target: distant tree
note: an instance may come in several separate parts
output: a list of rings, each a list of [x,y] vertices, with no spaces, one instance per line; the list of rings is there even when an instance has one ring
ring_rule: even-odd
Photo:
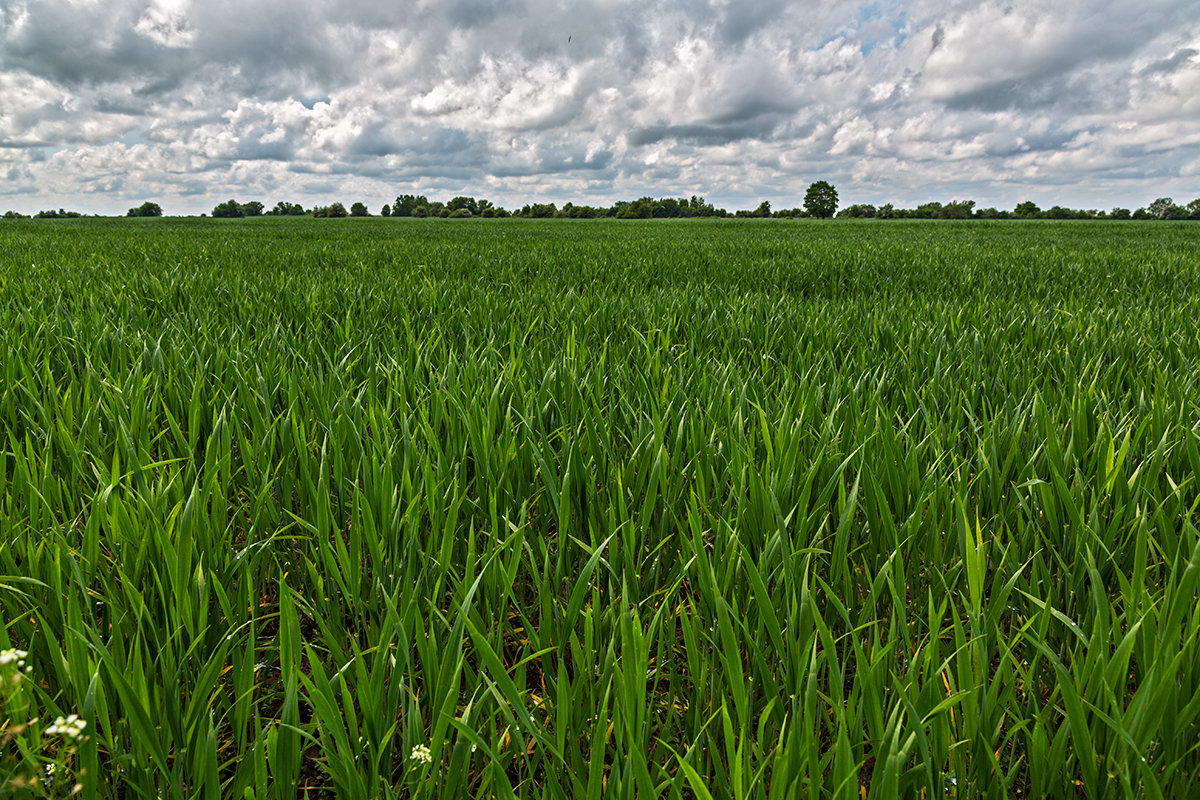
[[[1132,215],[1130,210],[1126,208],[1114,207],[1110,213],[1110,218],[1114,220],[1127,220],[1131,219]]]
[[[1013,215],[1018,218],[1025,219],[1037,218],[1041,216],[1042,212],[1039,206],[1032,201],[1026,201],[1019,204],[1014,208]]]
[[[1076,214],[1069,209],[1059,205],[1055,205],[1046,211],[1044,216],[1049,219],[1056,220],[1074,219]]]
[[[943,206],[938,215],[939,219],[968,219],[972,217],[975,204],[975,200],[968,200],[966,201],[953,201]]]
[[[877,209],[872,204],[854,204],[844,208],[837,213],[837,218],[875,218],[877,215]]]
[[[703,197],[693,195],[688,201],[688,216],[695,217],[710,217],[723,215],[711,203],[707,203]]]
[[[425,196],[411,195],[401,195],[396,198],[392,207],[392,216],[405,217],[418,215],[414,213],[418,207],[427,206],[429,201]]]
[[[615,216],[619,218],[633,219],[644,218],[652,218],[655,200],[649,197],[643,197],[634,201],[618,203],[614,207],[616,210]]]
[[[1200,220],[1200,197],[1186,204],[1186,209],[1188,213],[1188,218],[1194,220]]]
[[[469,218],[474,216],[468,208],[458,208],[448,213],[448,218]]]
[[[550,218],[554,216],[557,210],[554,203],[542,204],[535,203],[524,206],[518,213],[519,216],[533,218]]]
[[[992,206],[987,208],[979,209],[975,214],[976,217],[982,219],[1000,219],[1002,212]]]
[[[315,207],[312,212],[313,216],[319,218],[343,218],[349,215],[342,203],[336,202],[328,206]]]
[[[385,203],[381,209],[381,216],[386,217],[391,217],[391,209],[389,205]]]
[[[1171,209],[1175,204],[1172,198],[1168,197],[1161,197],[1150,203],[1147,210],[1152,217],[1160,219],[1166,219]]]
[[[365,217],[370,215],[366,205],[361,202],[355,202],[351,205],[350,212],[350,216],[355,217]]]
[[[1146,208],[1139,208],[1132,212],[1132,220],[1146,220],[1155,219],[1154,215]]]
[[[446,205],[446,209],[452,216],[454,212],[465,209],[472,215],[476,215],[479,210],[477,201],[473,197],[457,196],[449,201]]]
[[[247,217],[253,217],[262,216],[264,212],[264,204],[258,201],[251,201],[241,205],[242,216]]]
[[[144,202],[141,206],[134,208],[130,208],[127,212],[126,217],[161,217],[163,214],[162,208],[157,204],[152,202]]]
[[[242,206],[235,200],[231,199],[214,207],[212,213],[212,217],[217,218],[239,218],[244,216],[244,212]]]
[[[771,206],[769,201],[764,200],[755,210],[753,214],[755,217],[766,218],[771,216]]]
[[[11,210],[4,212],[3,219],[29,219],[29,215],[22,214],[16,211]]]
[[[878,208],[875,216],[880,219],[893,219],[896,215],[896,209],[892,203],[888,203]]]
[[[828,218],[835,215],[838,205],[838,195],[834,186],[826,181],[817,181],[810,185],[806,192],[804,200],[804,206],[809,215],[820,218]]]

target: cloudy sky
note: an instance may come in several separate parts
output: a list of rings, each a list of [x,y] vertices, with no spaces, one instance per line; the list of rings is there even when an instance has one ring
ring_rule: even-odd
[[[1163,194],[1185,202],[1200,195],[1200,8],[1195,0],[903,0],[868,2],[761,0],[257,0],[0,0],[0,209],[66,208],[112,214],[151,198],[171,213],[198,213],[225,199],[302,202],[366,201],[373,211],[399,193],[472,194],[510,206],[532,201],[605,203],[643,195],[701,196],[729,208],[799,206],[808,183],[824,178],[837,184],[843,203],[966,199],[1009,209],[1021,200],[1100,208],[1143,205]]]

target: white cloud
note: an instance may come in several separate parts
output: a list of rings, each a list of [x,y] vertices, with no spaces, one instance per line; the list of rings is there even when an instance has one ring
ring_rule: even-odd
[[[37,3],[0,0],[0,174],[9,176],[2,190],[31,205],[69,205],[87,193],[90,210],[115,211],[145,197],[172,198],[167,211],[203,211],[227,196],[322,201],[353,191],[376,205],[402,191],[486,194],[508,205],[538,199],[603,202],[645,194],[702,194],[727,206],[797,205],[808,182],[821,178],[837,181],[844,201],[913,203],[974,196],[983,205],[1010,205],[1023,198],[1085,206],[1136,205],[1163,194],[1200,195],[1200,23],[1191,0],[978,0],[824,3],[633,0],[443,0],[391,7],[364,0],[346,0],[335,9],[316,0],[196,3],[191,0],[41,0]]]
[[[172,48],[185,47],[191,44],[195,38],[195,31],[190,28],[187,15],[191,0],[152,0],[134,25],[135,31],[166,47]]]

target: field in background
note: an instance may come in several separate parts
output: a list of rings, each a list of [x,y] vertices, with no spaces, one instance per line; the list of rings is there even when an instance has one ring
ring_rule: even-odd
[[[0,233],[0,649],[21,649],[28,673],[0,662],[0,780],[29,780],[57,762],[59,792],[81,773],[82,797],[219,798],[366,797],[796,798],[1188,796],[1200,780],[1200,490],[1200,268],[1196,231],[1187,224],[400,221],[6,221]],[[57,717],[76,713],[87,723],[81,738],[45,729]]]

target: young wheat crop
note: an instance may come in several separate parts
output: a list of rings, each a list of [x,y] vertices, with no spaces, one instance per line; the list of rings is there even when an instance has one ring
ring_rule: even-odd
[[[1185,797],[1200,783],[1200,491],[1200,272],[1192,229],[1168,224],[591,222],[335,220],[3,222],[0,233],[0,651],[15,655],[0,665],[0,784],[17,797],[78,790],[85,798],[502,797],[605,798]]]

